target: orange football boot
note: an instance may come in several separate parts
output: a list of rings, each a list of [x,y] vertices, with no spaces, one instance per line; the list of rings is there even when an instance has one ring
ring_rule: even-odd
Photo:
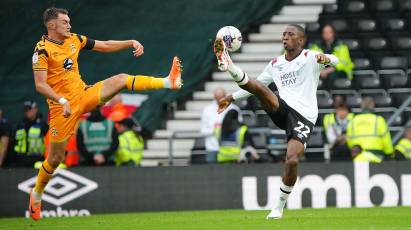
[[[31,190],[30,195],[29,210],[30,216],[32,219],[37,221],[38,220],[41,218],[41,199],[40,201],[36,201],[33,196],[33,194],[32,196],[33,190]]]

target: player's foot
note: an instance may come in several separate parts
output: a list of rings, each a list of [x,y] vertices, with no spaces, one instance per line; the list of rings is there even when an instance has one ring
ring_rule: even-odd
[[[282,210],[279,210],[275,208],[276,209],[274,209],[268,214],[266,218],[267,220],[270,219],[278,219],[282,218],[283,213]]]
[[[173,89],[180,89],[182,86],[183,85],[181,77],[182,69],[182,65],[180,60],[176,55],[173,59],[172,65],[168,78],[170,82],[170,88]]]
[[[231,62],[231,59],[226,48],[225,43],[222,38],[217,38],[214,43],[214,52],[216,56],[218,62],[218,66],[219,70],[223,71],[227,71],[229,63]]]
[[[35,198],[33,196],[33,190],[31,190],[30,194],[29,209],[30,217],[34,220],[39,220],[41,217],[41,200],[35,200]]]

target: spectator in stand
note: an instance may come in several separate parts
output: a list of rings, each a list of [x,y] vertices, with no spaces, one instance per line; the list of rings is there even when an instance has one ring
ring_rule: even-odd
[[[44,154],[45,148],[44,137],[48,131],[48,127],[47,123],[43,120],[41,115],[39,112],[37,103],[33,101],[24,101],[24,117],[22,121],[18,123],[15,129],[14,135],[14,144],[12,152],[12,156],[10,158],[10,165],[13,167],[34,167],[36,162],[44,160]]]
[[[346,142],[346,131],[348,124],[354,116],[349,110],[348,106],[344,102],[340,102],[340,103],[336,105],[336,109],[335,113],[326,120],[324,118],[324,126],[328,126],[324,128],[328,144],[330,145],[332,153],[330,158],[333,160],[351,160],[351,155]]]
[[[4,110],[0,109],[0,168],[4,166],[5,161],[7,153],[9,149],[10,140],[11,132],[11,127],[8,121],[4,118],[3,117],[3,111]]]
[[[218,86],[213,92],[214,96],[214,100],[208,106],[204,108],[201,118],[201,134],[205,137],[206,159],[207,163],[213,163],[217,162],[217,154],[219,150],[219,146],[218,141],[215,135],[215,129],[221,128],[221,124],[224,117],[226,113],[230,110],[235,110],[240,112],[239,107],[234,104],[230,104],[230,105],[226,110],[219,114],[217,112],[218,106],[218,102],[221,98],[225,97],[226,93],[224,89]]]
[[[320,72],[320,77],[323,79],[327,78],[332,79],[330,78],[340,77],[347,78],[352,80],[353,76],[352,72],[354,65],[351,59],[348,47],[345,43],[340,40],[336,38],[336,34],[335,30],[331,24],[325,24],[322,28],[322,40],[318,43],[312,43],[309,45],[309,49],[318,51],[323,53],[332,54],[336,56],[339,60],[338,64],[334,67],[329,66]]]
[[[239,113],[235,110],[231,110],[226,113],[221,128],[217,129],[216,133],[219,144],[219,150],[217,155],[217,159],[219,163],[237,162],[249,162],[258,161],[260,158],[255,149],[253,141],[250,134],[248,132],[248,127],[242,124],[238,121]]]
[[[143,155],[144,145],[144,141],[143,137],[139,133],[137,124],[130,118],[126,118],[118,122],[117,128],[119,135],[119,145],[118,149],[115,154],[115,158],[114,160],[116,165],[118,166],[131,165],[136,166],[140,165]]]
[[[373,98],[369,97],[365,97],[362,101],[361,105],[362,111],[360,114],[355,115],[351,122],[349,122],[346,133],[347,143],[349,148],[352,149],[356,145],[360,146],[362,150],[369,152],[375,155],[381,159],[388,158],[392,158],[394,151],[393,147],[390,133],[389,128],[385,120],[382,116],[377,115],[373,113],[375,105]]]
[[[404,136],[398,143],[395,147],[396,155],[396,159],[403,160],[411,160],[411,126],[407,126],[404,131]]]
[[[113,164],[114,154],[117,149],[119,144],[117,131],[114,126],[114,122],[104,117],[101,112],[100,107],[98,107],[91,112],[89,117],[85,120],[81,121],[79,127],[77,131],[77,147],[80,154],[80,164],[87,165],[108,165]]]

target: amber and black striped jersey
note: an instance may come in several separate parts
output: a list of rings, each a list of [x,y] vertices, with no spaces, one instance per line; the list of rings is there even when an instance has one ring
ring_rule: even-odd
[[[94,47],[95,41],[84,36],[72,33],[70,37],[61,42],[52,39],[44,35],[36,45],[32,59],[32,63],[33,71],[47,71],[47,82],[56,93],[69,100],[77,94],[79,90],[83,90],[86,86],[81,77],[79,72],[78,59],[79,53],[81,49],[91,49]]]

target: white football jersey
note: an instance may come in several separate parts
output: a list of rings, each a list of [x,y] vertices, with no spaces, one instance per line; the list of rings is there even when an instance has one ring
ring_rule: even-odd
[[[315,56],[320,52],[304,49],[300,55],[291,61],[287,61],[284,54],[274,59],[266,66],[264,70],[256,79],[267,86],[272,82],[274,82],[278,89],[279,95],[288,105],[312,123],[315,124],[318,116],[318,109],[316,93],[319,80],[320,71],[326,66],[318,63]],[[244,90],[239,90],[232,95],[235,100],[244,98],[250,96],[251,94]],[[333,55],[327,55],[331,62],[329,65],[335,65],[338,63],[338,59]]]

